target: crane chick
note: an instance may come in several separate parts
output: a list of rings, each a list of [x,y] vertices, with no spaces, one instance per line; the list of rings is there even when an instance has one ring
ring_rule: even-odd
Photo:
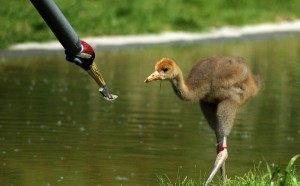
[[[183,74],[180,68],[175,61],[169,58],[164,58],[157,62],[155,66],[155,71],[143,81],[147,83],[149,82],[159,80],[165,80],[170,82],[175,93],[181,100],[190,101],[199,101],[202,112],[208,123],[215,133],[217,141],[217,157],[212,171],[205,184],[208,185],[212,180],[218,170],[220,169],[222,178],[225,184],[226,179],[225,170],[225,161],[228,156],[227,137],[231,131],[238,108],[254,96],[255,96],[260,89],[261,83],[261,79],[257,76],[252,74],[250,69],[246,65],[241,58],[229,57],[210,57],[195,64],[190,71],[186,79],[183,76]]]

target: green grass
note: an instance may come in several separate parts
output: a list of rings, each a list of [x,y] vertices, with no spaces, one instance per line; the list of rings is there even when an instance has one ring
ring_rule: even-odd
[[[56,0],[56,2],[72,25],[80,37],[111,35],[125,35],[134,34],[157,33],[168,31],[183,31],[198,32],[207,30],[211,28],[219,27],[227,25],[233,25],[238,26],[248,24],[254,24],[266,22],[275,22],[283,20],[292,20],[300,18],[300,0],[294,0],[215,0],[211,1],[201,0],[149,0],[145,1],[139,0]],[[54,36],[37,12],[29,0],[1,0],[0,13],[1,13],[0,20],[1,25],[0,34],[0,48],[6,48],[12,44],[29,41],[38,41],[55,40]]]
[[[227,186],[286,186],[300,186],[300,174],[299,169],[295,166],[295,162],[300,156],[300,154],[293,157],[289,162],[285,168],[281,168],[281,166],[277,165],[273,167],[266,163],[265,169],[263,169],[263,163],[261,162],[251,170],[243,176],[238,176],[233,179],[227,179]],[[167,175],[158,175],[158,182],[160,186],[200,186],[204,185],[205,180],[203,178],[199,178],[199,180],[194,180],[190,179],[186,176],[182,178],[178,175],[175,181],[170,180]],[[214,181],[211,185],[213,186],[222,185],[222,182],[219,180],[216,181],[216,177]]]

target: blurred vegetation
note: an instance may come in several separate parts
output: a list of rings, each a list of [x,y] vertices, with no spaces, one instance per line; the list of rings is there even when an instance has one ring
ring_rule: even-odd
[[[56,2],[71,24],[78,33],[80,37],[109,35],[119,35],[157,33],[168,31],[181,31],[198,32],[226,25],[231,25],[238,26],[248,24],[254,24],[266,22],[276,22],[286,20],[293,20],[300,17],[300,1],[298,0],[229,0],[216,0],[212,1],[196,0],[150,0],[146,1],[136,0],[56,0]],[[0,48],[6,48],[12,44],[29,41],[42,41],[55,39],[55,37],[44,22],[29,0],[12,0],[8,1],[0,0],[1,4],[0,10],[1,14],[0,20],[1,24],[0,37],[1,37]]]

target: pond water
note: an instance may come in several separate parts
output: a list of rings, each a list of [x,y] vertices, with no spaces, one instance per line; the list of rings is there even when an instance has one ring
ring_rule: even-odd
[[[96,51],[96,63],[100,68],[111,92],[120,96],[115,102],[108,102],[97,92],[98,86],[87,73],[75,65],[64,61],[64,53],[57,53],[20,57],[0,58],[0,175],[1,185],[122,185],[157,185],[157,175],[167,175],[171,180],[175,180],[178,174],[182,177],[197,179],[208,176],[216,156],[215,149],[215,136],[205,121],[197,103],[182,102],[174,94],[169,84],[156,82],[148,84],[142,82],[154,69],[155,61],[163,57],[171,57],[175,59],[186,74],[193,63],[208,56],[219,55],[242,56],[253,71],[264,79],[264,86],[257,96],[240,109],[235,121],[235,125],[228,139],[229,155],[227,162],[227,177],[246,174],[259,161],[286,164],[293,155],[300,153],[300,35],[289,35],[258,40],[243,40],[217,43],[168,45]]]

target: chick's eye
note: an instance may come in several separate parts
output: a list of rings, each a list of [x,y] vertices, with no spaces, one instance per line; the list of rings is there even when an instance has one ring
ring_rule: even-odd
[[[164,72],[167,72],[169,69],[166,67],[162,69]]]

